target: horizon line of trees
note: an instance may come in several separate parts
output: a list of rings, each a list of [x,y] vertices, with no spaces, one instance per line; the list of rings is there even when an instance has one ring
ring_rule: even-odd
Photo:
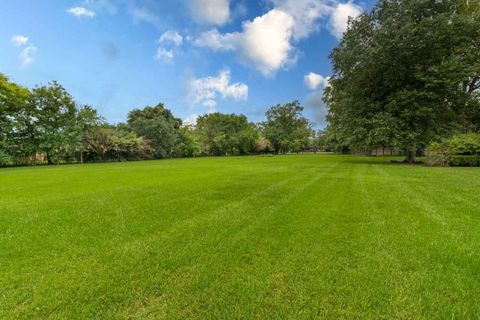
[[[75,163],[208,156],[239,155],[266,153],[283,153],[310,150],[316,151],[325,148],[324,133],[313,130],[308,120],[302,116],[303,107],[297,101],[271,107],[266,113],[266,120],[260,123],[250,122],[245,115],[214,113],[205,114],[199,117],[195,125],[186,125],[161,103],[156,105],[129,111],[126,123],[110,124],[92,107],[87,105],[78,105],[64,87],[55,81],[45,85],[38,86],[30,90],[11,81],[4,75],[0,73],[0,166]]]

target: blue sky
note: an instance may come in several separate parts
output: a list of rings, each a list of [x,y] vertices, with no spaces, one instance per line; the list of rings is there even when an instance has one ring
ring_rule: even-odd
[[[331,70],[328,54],[336,45],[349,17],[371,8],[373,1],[307,0],[86,0],[71,1],[41,0],[0,1],[0,71],[16,82],[28,87],[57,80],[70,92],[78,103],[93,105],[109,122],[124,122],[129,110],[163,102],[176,116],[189,121],[206,112],[244,113],[253,121],[261,121],[267,108],[278,103],[299,100],[305,108],[305,115],[320,127],[324,125],[325,109],[320,100],[321,94]]]

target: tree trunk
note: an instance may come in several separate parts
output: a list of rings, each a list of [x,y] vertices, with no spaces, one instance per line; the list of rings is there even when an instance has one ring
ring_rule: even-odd
[[[409,150],[411,151],[407,151],[407,153],[406,158],[404,162],[411,164],[417,163],[416,162],[416,150]]]
[[[51,159],[50,155],[47,151],[46,153],[47,163],[48,165],[52,165],[53,163]]]

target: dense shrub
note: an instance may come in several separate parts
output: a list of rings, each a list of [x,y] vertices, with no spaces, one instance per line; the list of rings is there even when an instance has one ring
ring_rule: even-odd
[[[444,166],[480,166],[480,134],[471,133],[469,134],[465,134],[457,135],[447,140],[437,143],[432,144],[428,150],[428,161],[431,165]]]
[[[0,151],[0,166],[5,166],[9,165],[13,163],[13,158],[9,155],[1,150]]]
[[[450,158],[450,165],[452,166],[473,167],[480,166],[480,155],[452,155]]]

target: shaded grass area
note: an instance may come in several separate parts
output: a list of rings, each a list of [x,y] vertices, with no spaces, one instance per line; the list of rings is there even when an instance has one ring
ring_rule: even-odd
[[[328,155],[302,155],[298,156],[212,158],[31,168],[0,169],[0,319],[207,319],[230,318],[274,319],[356,318],[367,319],[467,319],[480,317],[480,170],[473,168],[439,168],[389,164],[390,158],[370,158]]]

